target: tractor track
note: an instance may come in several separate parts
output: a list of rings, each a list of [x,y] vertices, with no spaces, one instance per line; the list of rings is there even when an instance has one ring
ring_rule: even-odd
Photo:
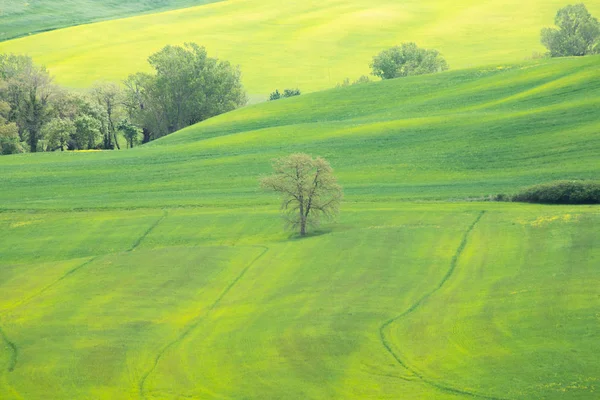
[[[179,335],[179,336],[162,348],[155,358],[152,366],[141,378],[138,384],[139,397],[144,400],[146,399],[145,388],[146,382],[149,377],[155,370],[160,362],[161,358],[165,355],[167,351],[185,339],[219,304],[223,299],[231,290],[243,277],[250,268],[269,251],[269,248],[265,246],[247,246],[250,247],[256,247],[264,250],[250,262],[222,292],[206,311],[198,315],[194,319]]]
[[[16,344],[10,340],[1,327],[0,328],[0,337],[9,349],[10,353],[9,363],[6,371],[10,373],[14,371],[16,367],[18,360],[18,352],[19,354],[18,348]]]
[[[102,256],[95,256],[90,258],[81,264],[75,267],[68,271],[58,279],[43,288],[36,293],[28,297],[22,301],[13,306],[8,309],[2,311],[0,314],[4,314],[8,311],[16,309],[28,303],[32,300],[40,296],[47,291],[71,275],[100,258]]]
[[[134,243],[131,248],[127,250],[127,252],[131,252],[135,250],[150,233],[168,216],[168,211],[164,209],[163,214],[163,215],[148,228]]]
[[[487,400],[508,400],[503,398],[485,395],[470,391],[452,387],[440,382],[428,378],[405,361],[399,354],[395,352],[391,344],[386,338],[385,331],[387,327],[414,312],[426,301],[443,287],[452,276],[456,268],[458,261],[468,242],[468,238],[485,213],[485,210],[480,212],[474,221],[465,232],[461,242],[451,260],[450,267],[445,275],[436,287],[432,290],[424,295],[420,299],[404,312],[386,321],[380,326],[379,331],[380,341],[386,350],[396,361],[400,365],[426,384],[434,388],[447,393],[462,396]]]

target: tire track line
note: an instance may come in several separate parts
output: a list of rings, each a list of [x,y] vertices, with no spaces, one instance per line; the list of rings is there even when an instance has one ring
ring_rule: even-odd
[[[10,310],[13,310],[29,302],[35,298],[41,295],[68,277],[81,269],[97,260],[101,255],[90,258],[83,263],[76,267],[68,271],[58,279],[34,294],[13,306],[0,312],[0,315],[5,313]],[[168,211],[165,210],[163,215],[155,222],[141,235],[127,252],[130,252],[136,249],[141,243],[158,225],[161,222],[167,217]]]
[[[0,337],[5,344],[8,348],[10,352],[9,364],[6,370],[8,373],[13,372],[16,367],[18,359],[18,353],[19,353],[17,345],[8,338],[8,337],[0,326]]]
[[[451,260],[450,267],[445,275],[436,287],[422,297],[408,309],[402,313],[388,320],[381,325],[379,329],[380,340],[387,351],[396,361],[400,365],[422,381],[428,385],[446,393],[487,400],[507,400],[504,398],[489,396],[470,391],[452,387],[426,377],[413,367],[412,367],[395,352],[391,344],[387,339],[385,335],[385,331],[387,327],[417,310],[421,305],[442,288],[453,275],[459,260],[468,242],[469,236],[486,212],[485,210],[480,212],[474,221],[465,232],[461,242]]]
[[[1,312],[0,311],[0,315],[12,310],[14,310],[28,303],[32,300],[40,296],[47,291],[52,288],[65,279],[76,272],[100,258],[102,256],[95,256],[90,258],[81,264],[75,267],[68,271],[63,275],[59,278],[50,284],[40,290],[34,294],[26,298],[12,307],[6,309]]]
[[[168,216],[168,211],[164,210],[162,216],[156,221],[137,239],[132,246],[127,252],[131,252],[135,250],[150,233]]]
[[[247,246],[250,247],[262,248],[264,250],[248,264],[224,290],[206,311],[196,316],[193,322],[186,327],[179,335],[179,336],[165,346],[163,348],[157,355],[152,366],[141,378],[138,384],[138,388],[140,399],[146,400],[145,387],[148,377],[154,372],[163,356],[165,355],[167,351],[185,339],[220,303],[223,299],[231,290],[243,277],[251,267],[269,251],[269,248],[265,246]]]

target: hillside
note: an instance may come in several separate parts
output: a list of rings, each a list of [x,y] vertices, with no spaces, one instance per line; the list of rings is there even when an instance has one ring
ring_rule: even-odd
[[[42,153],[0,157],[0,399],[141,399],[275,399],[578,400],[594,398],[600,384],[599,343],[597,339],[600,244],[598,206],[549,206],[464,200],[559,178],[597,178],[600,170],[600,56],[506,64],[341,88],[247,107],[204,122],[144,146],[128,151]],[[327,157],[344,188],[346,199],[338,222],[325,224],[304,240],[283,229],[276,196],[258,190],[258,177],[269,172],[270,159],[298,151]]]
[[[87,87],[97,80],[121,80],[130,73],[145,70],[147,56],[165,45],[193,41],[206,46],[210,54],[240,64],[244,75],[244,82],[253,99],[262,99],[275,88],[298,87],[305,91],[314,91],[333,87],[347,77],[354,79],[369,72],[369,63],[374,55],[384,48],[407,41],[417,41],[420,46],[439,49],[454,69],[497,63],[521,62],[535,51],[544,51],[538,41],[541,28],[552,24],[556,12],[565,2],[558,0],[499,1],[485,2],[466,0],[451,3],[441,0],[411,0],[399,2],[394,0],[352,1],[328,0],[317,2],[283,2],[272,0],[230,0],[198,7],[65,29],[21,39],[0,43],[0,52],[28,53],[36,62],[47,65],[59,84],[74,87]],[[600,15],[600,3],[588,2],[590,13]]]
[[[439,200],[462,199],[515,191],[524,186],[556,179],[597,178],[600,165],[600,122],[598,107],[600,100],[600,81],[599,56],[526,63],[521,65],[500,65],[342,88],[248,107],[209,120],[132,151],[64,154],[52,153],[0,158],[2,192],[0,196],[1,209],[50,209],[264,204],[271,196],[258,190],[257,179],[268,171],[271,158],[300,151],[323,156],[331,161],[350,201],[417,199]]]
[[[0,41],[66,27],[104,20],[186,7],[207,3],[211,0],[130,0],[126,1],[118,0],[99,1],[89,0],[36,0],[32,1],[17,0],[13,1],[4,1],[0,3]]]

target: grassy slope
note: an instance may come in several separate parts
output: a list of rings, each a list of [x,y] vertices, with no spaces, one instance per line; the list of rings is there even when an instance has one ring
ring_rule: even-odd
[[[92,0],[0,0],[0,41],[6,40],[35,33],[92,22],[129,16],[194,6],[211,2],[210,0],[135,0],[131,1],[115,0],[96,1]]]
[[[461,199],[503,192],[513,192],[523,186],[555,179],[596,178],[599,168],[600,124],[599,120],[600,82],[599,57],[589,57],[493,68],[475,69],[333,90],[245,108],[213,119],[162,139],[149,146],[122,153],[111,152],[26,155],[0,158],[1,207],[5,209],[31,209],[235,205],[265,204],[272,197],[259,191],[258,176],[268,172],[271,158],[299,151],[324,156],[332,162],[349,199],[355,201],[380,201],[384,199]]]
[[[355,78],[369,72],[368,64],[374,54],[386,47],[406,41],[417,41],[420,45],[440,49],[454,69],[492,63],[521,61],[536,51],[543,51],[539,41],[541,27],[551,24],[555,13],[565,2],[561,0],[508,0],[483,2],[472,0],[462,0],[452,3],[442,0],[410,0],[406,1],[386,0],[367,1],[359,0],[326,0],[318,2],[282,2],[274,0],[229,0],[195,8],[77,27],[1,43],[0,52],[23,52],[32,55],[36,61],[47,65],[56,77],[57,82],[68,86],[86,87],[96,80],[120,80],[130,73],[147,68],[146,58],[164,45],[194,41],[206,46],[211,54],[241,65],[246,86],[252,96],[264,96],[276,88],[295,87],[310,91],[333,87],[347,77]],[[596,15],[600,15],[600,4],[588,2],[589,10]]]
[[[250,107],[210,120],[144,147],[124,152],[44,154],[0,157],[0,293],[0,399],[88,399],[330,399],[592,399],[598,385],[597,340],[600,243],[596,233],[600,218],[598,206],[568,207],[486,203],[410,202],[405,200],[461,198],[502,191],[553,178],[595,177],[599,170],[599,58],[595,57],[480,69],[345,88]],[[257,191],[257,176],[268,171],[268,159],[302,150],[331,159],[348,197],[338,224],[324,226],[319,234],[300,241],[282,231],[274,197]],[[99,210],[70,212],[74,207]]]

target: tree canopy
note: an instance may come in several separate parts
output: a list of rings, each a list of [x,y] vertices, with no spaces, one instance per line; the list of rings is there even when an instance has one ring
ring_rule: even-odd
[[[445,60],[437,50],[433,50],[420,48],[414,43],[403,43],[402,45],[393,47],[383,51],[374,57],[370,66],[372,70],[372,75],[385,79],[392,79],[400,77],[429,74],[448,70],[448,65]]]
[[[556,15],[555,20],[556,28],[544,28],[541,33],[541,42],[548,49],[550,56],[554,57],[575,56],[582,56],[600,53],[600,24],[598,20],[591,15],[584,4],[578,4],[576,5],[569,5],[559,10]]]
[[[322,158],[318,157],[314,159],[307,154],[299,153],[274,160],[273,164],[274,174],[261,179],[261,186],[265,189],[280,193],[282,198],[281,211],[291,227],[299,229],[300,236],[306,235],[308,225],[316,226],[322,217],[331,218],[337,215],[343,195],[341,186],[337,182],[330,164]]]
[[[144,130],[144,142],[163,136],[214,116],[233,110],[246,104],[247,98],[241,82],[241,73],[238,67],[232,65],[228,62],[209,57],[205,48],[193,43],[187,43],[183,46],[167,46],[149,57],[149,63],[154,70],[153,74],[139,73],[129,76],[125,81],[125,100],[130,120]]]

